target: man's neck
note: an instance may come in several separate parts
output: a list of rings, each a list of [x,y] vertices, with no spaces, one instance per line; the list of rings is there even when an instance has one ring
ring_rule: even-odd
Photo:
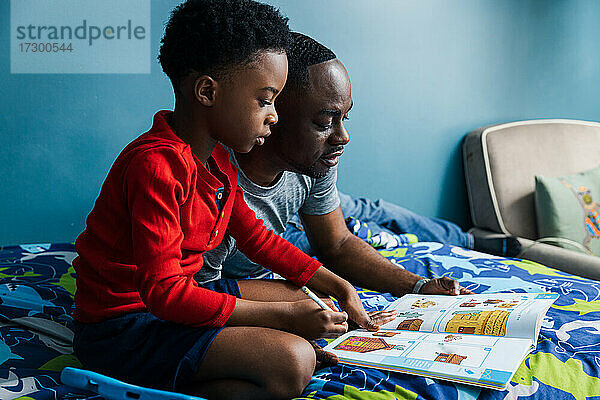
[[[254,183],[261,186],[266,187],[272,186],[276,182],[285,169],[277,165],[274,161],[278,158],[272,155],[268,147],[262,146],[264,147],[256,147],[248,153],[236,153],[236,158],[239,166],[247,177]]]

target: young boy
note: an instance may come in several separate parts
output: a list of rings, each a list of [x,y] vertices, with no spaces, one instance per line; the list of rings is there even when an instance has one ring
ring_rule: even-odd
[[[346,331],[348,316],[360,326],[378,329],[366,314],[352,286],[285,241],[268,231],[244,202],[236,172],[220,142],[241,153],[263,143],[277,117],[273,102],[285,84],[287,69],[286,46],[289,30],[286,20],[272,7],[249,0],[189,0],[175,9],[166,28],[159,57],[163,69],[172,81],[175,93],[175,112],[161,111],[155,115],[152,128],[128,145],[115,160],[76,246],[79,256],[74,262],[77,275],[74,349],[84,367],[136,384],[187,392],[211,398],[288,398],[300,395],[315,369],[315,351],[306,339],[337,335]],[[217,246],[227,231],[245,254],[295,283],[220,280],[200,287],[192,277],[203,265],[202,253]],[[322,310],[296,288],[305,284],[337,298],[347,313]]]

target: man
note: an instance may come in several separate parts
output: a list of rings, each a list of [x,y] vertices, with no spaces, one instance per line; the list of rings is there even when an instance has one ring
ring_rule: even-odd
[[[345,223],[336,186],[338,160],[350,138],[343,124],[352,106],[350,79],[343,65],[330,50],[305,35],[295,33],[288,55],[289,62],[288,81],[278,100],[277,107],[280,122],[272,128],[273,135],[247,154],[229,153],[238,170],[240,187],[244,190],[246,201],[269,228],[280,234],[284,233],[287,223],[298,213],[315,254],[329,268],[355,285],[399,296],[412,292],[435,294],[452,294],[467,293],[457,282],[446,277],[428,280],[395,266],[362,240],[351,234]],[[250,261],[240,252],[235,250],[234,241],[230,238],[205,257],[204,275],[196,277],[201,281],[216,279],[222,263],[224,276],[235,278],[250,277],[259,278],[266,275],[266,270]]]

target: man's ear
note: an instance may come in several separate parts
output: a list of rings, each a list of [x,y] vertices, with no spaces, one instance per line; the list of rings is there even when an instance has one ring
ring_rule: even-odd
[[[194,81],[193,90],[194,98],[203,105],[208,107],[212,107],[214,103],[218,86],[218,83],[211,77],[207,75],[202,75],[197,77]]]

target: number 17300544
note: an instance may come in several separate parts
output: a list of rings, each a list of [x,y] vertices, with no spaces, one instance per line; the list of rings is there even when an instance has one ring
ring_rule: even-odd
[[[73,50],[72,43],[46,42],[25,42],[19,44],[20,51],[23,53],[45,53],[72,52]]]

